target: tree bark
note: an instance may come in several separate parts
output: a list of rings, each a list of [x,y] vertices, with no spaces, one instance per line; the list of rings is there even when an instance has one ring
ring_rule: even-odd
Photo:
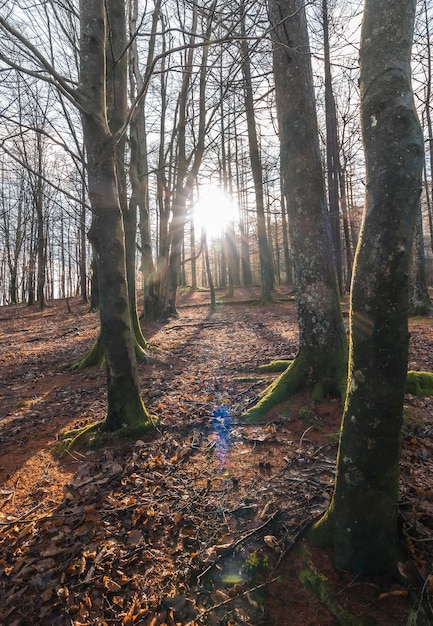
[[[351,303],[351,333],[348,392],[343,419],[334,495],[328,512],[315,529],[315,535],[333,545],[336,566],[360,572],[375,573],[396,573],[399,558],[398,529],[399,463],[403,400],[407,369],[408,345],[408,277],[423,165],[423,140],[413,101],[410,64],[416,0],[365,0],[360,59],[361,120],[366,159],[366,198],[361,240],[357,251]]]
[[[347,371],[347,339],[340,307],[338,286],[332,254],[332,244],[320,152],[305,7],[302,0],[269,0],[269,8],[274,44],[274,69],[281,148],[281,162],[288,213],[295,282],[299,329],[299,352],[290,366],[265,392],[258,405],[246,413],[249,419],[256,418],[303,387],[311,388],[313,400],[322,398],[325,393],[344,395]]]

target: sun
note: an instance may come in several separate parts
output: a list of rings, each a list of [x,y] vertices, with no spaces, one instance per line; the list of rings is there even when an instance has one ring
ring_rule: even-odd
[[[237,205],[227,192],[222,189],[217,185],[211,184],[200,186],[199,194],[193,207],[193,216],[195,227],[200,230],[204,229],[208,239],[217,239],[222,235],[230,222],[236,222],[238,217],[238,209]]]

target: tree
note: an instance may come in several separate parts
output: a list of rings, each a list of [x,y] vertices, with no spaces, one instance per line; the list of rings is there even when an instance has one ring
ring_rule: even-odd
[[[332,546],[336,566],[369,573],[396,573],[399,558],[398,529],[399,460],[404,391],[407,372],[408,342],[408,278],[415,225],[420,193],[423,162],[423,139],[413,101],[410,64],[416,0],[365,0],[361,40],[360,64],[361,74],[361,120],[366,159],[367,187],[362,233],[356,256],[351,302],[348,389],[343,418],[335,487],[331,506],[314,531],[317,537]]]
[[[241,36],[242,68],[244,80],[244,95],[248,134],[249,151],[254,185],[257,221],[257,231],[260,265],[261,287],[261,299],[263,303],[270,302],[275,278],[271,251],[266,230],[264,199],[262,165],[258,141],[254,109],[253,88],[250,59],[250,54],[246,32],[245,19],[246,15],[244,1],[240,2],[241,24]]]
[[[303,387],[312,388],[312,399],[320,399],[326,393],[336,393],[344,397],[347,371],[347,340],[340,307],[338,286],[332,252],[332,245],[320,151],[305,7],[302,0],[269,0],[269,10],[274,48],[274,70],[281,149],[281,162],[288,213],[291,247],[293,258],[299,329],[299,352],[287,370],[266,390],[256,406],[248,411],[247,418],[254,419]]]
[[[147,320],[154,319],[157,315],[156,271],[153,260],[151,242],[148,151],[145,109],[145,93],[143,93],[144,81],[139,66],[139,55],[137,41],[138,0],[131,0],[130,5],[130,16],[131,44],[129,49],[130,79],[130,92],[134,96],[141,92],[143,96],[138,103],[136,114],[130,125],[129,139],[130,145],[130,156],[129,175],[132,189],[130,199],[128,213],[131,217],[131,226],[136,221],[132,219],[138,207],[139,215],[139,227],[141,239],[141,270],[143,275],[144,289],[143,307],[142,316]],[[145,74],[146,78],[150,75],[154,53],[157,27],[161,6],[161,0],[156,0],[152,18],[152,24],[147,55]],[[135,255],[135,236],[133,237],[134,246],[130,253]]]
[[[340,292],[344,291],[343,290],[340,225],[339,188],[339,173],[341,169],[339,151],[336,107],[334,98],[332,80],[331,69],[329,35],[329,27],[328,4],[327,0],[322,0],[322,13],[324,48],[325,101],[326,131],[326,154],[327,168],[328,198],[331,229],[336,269]]]
[[[81,113],[86,150],[89,194],[92,207],[92,222],[89,232],[97,263],[100,292],[101,339],[104,349],[107,374],[108,410],[102,429],[109,431],[120,430],[125,424],[129,427],[143,427],[151,425],[150,417],[143,404],[140,394],[134,341],[131,320],[126,269],[125,236],[118,182],[117,144],[122,141],[125,128],[120,121],[113,124],[116,130],[112,133],[107,118],[108,107],[106,78],[107,40],[107,18],[104,0],[80,0],[80,84],[76,95]],[[124,2],[110,2],[110,23],[120,29],[119,38],[125,26]],[[119,104],[118,114],[126,109]]]
[[[424,316],[433,314],[433,305],[429,294],[427,280],[425,262],[425,253],[421,202],[419,202],[417,213],[415,236],[413,245],[412,258],[410,277],[409,304],[409,311],[411,316]]]

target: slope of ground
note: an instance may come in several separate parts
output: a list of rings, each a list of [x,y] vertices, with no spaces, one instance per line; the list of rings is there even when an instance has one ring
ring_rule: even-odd
[[[139,367],[145,405],[160,417],[160,426],[151,441],[128,442],[106,450],[74,452],[56,460],[50,452],[61,432],[105,417],[104,371],[69,372],[67,364],[81,357],[97,335],[98,317],[77,300],[53,302],[44,312],[21,305],[0,308],[0,623],[8,626],[82,624],[190,624],[326,626],[337,623],[357,624],[356,617],[368,616],[378,624],[394,626],[431,620],[433,535],[432,440],[433,399],[406,397],[401,500],[402,537],[409,559],[400,567],[410,586],[403,588],[388,580],[363,581],[334,569],[328,554],[309,546],[303,533],[326,507],[331,495],[341,409],[334,399],[312,407],[306,395],[275,411],[262,423],[245,426],[237,418],[274,376],[257,372],[257,365],[275,358],[291,358],[297,351],[296,310],[287,293],[269,307],[250,303],[257,293],[241,291],[235,295],[244,303],[225,302],[211,315],[206,292],[182,293],[179,319],[144,324],[144,335],[157,349],[154,363]],[[433,335],[431,320],[411,320],[410,369],[431,370]],[[300,582],[300,576],[322,586],[321,601]]]

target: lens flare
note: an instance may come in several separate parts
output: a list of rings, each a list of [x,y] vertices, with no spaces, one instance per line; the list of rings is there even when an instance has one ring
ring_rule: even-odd
[[[212,414],[212,423],[214,431],[216,435],[216,447],[219,463],[222,471],[225,467],[230,444],[230,440],[232,417],[230,407],[226,404],[221,404],[215,408]]]

